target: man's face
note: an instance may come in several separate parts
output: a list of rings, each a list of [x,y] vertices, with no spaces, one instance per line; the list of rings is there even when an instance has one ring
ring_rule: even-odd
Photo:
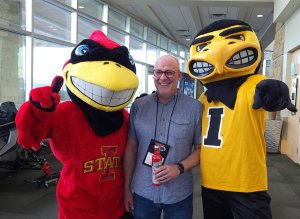
[[[178,82],[181,78],[181,74],[178,68],[178,63],[171,57],[166,56],[159,59],[156,63],[154,69],[154,83],[157,90],[157,92],[160,96],[164,98],[168,98],[176,94]]]

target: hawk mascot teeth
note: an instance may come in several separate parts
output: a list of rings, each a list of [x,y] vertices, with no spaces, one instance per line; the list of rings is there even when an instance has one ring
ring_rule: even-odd
[[[190,46],[190,58],[187,65],[189,75],[198,80],[205,86],[206,90],[198,100],[203,104],[202,141],[200,164],[202,185],[207,188],[226,191],[244,192],[267,191],[266,148],[264,134],[266,111],[278,111],[286,108],[294,112],[298,110],[291,104],[288,87],[281,81],[268,79],[262,75],[257,73],[262,59],[262,51],[256,34],[247,23],[236,20],[219,20],[201,30],[196,36]]]
[[[123,204],[123,183],[122,160],[127,139],[128,113],[124,108],[130,103],[138,86],[138,80],[135,74],[135,64],[126,47],[120,45],[106,37],[101,31],[97,30],[91,34],[90,39],[85,39],[73,49],[70,59],[63,68],[63,78],[57,75],[53,80],[52,85],[33,89],[31,90],[29,100],[21,106],[16,118],[16,122],[18,130],[18,142],[25,148],[39,149],[41,140],[49,138],[52,151],[56,157],[63,165],[60,179],[57,186],[57,199],[59,207],[59,218],[119,219],[126,213]],[[61,88],[64,80],[71,100],[60,103],[60,97],[58,93]]]

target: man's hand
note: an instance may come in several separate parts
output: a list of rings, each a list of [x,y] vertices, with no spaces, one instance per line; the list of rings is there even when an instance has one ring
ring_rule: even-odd
[[[132,212],[134,208],[133,203],[133,196],[131,190],[129,190],[125,189],[124,196],[124,200],[125,210],[128,212]]]
[[[175,178],[180,175],[180,172],[176,164],[172,164],[174,165],[163,165],[156,169],[155,172],[155,178],[161,183],[165,183]]]

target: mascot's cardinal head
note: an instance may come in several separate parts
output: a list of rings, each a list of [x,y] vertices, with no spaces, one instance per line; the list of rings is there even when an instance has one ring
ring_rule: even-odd
[[[187,70],[190,76],[197,79],[205,84],[231,78],[257,73],[262,57],[260,45],[257,37],[250,25],[242,21],[236,20],[219,20],[207,26],[198,33],[191,44],[190,49],[190,58],[187,65]]]
[[[113,112],[124,109],[129,104],[133,97],[138,86],[138,79],[135,73],[136,71],[134,60],[125,46],[121,46],[108,38],[106,36],[103,32],[96,30],[91,35],[89,38],[84,40],[75,47],[71,54],[71,58],[65,65],[63,69],[63,73],[68,93],[72,100],[78,104],[83,108],[89,107],[106,112]],[[89,106],[81,106],[87,104]]]

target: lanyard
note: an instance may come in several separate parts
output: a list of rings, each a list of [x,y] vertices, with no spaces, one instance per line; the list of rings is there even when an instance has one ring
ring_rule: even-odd
[[[168,145],[169,133],[171,121],[172,116],[177,102],[178,95],[178,91],[177,91],[175,99],[175,102],[170,116],[170,120],[169,121],[167,134],[166,145]],[[157,126],[158,112],[158,97],[157,95],[156,108],[156,117],[155,132],[154,139],[156,139]]]

